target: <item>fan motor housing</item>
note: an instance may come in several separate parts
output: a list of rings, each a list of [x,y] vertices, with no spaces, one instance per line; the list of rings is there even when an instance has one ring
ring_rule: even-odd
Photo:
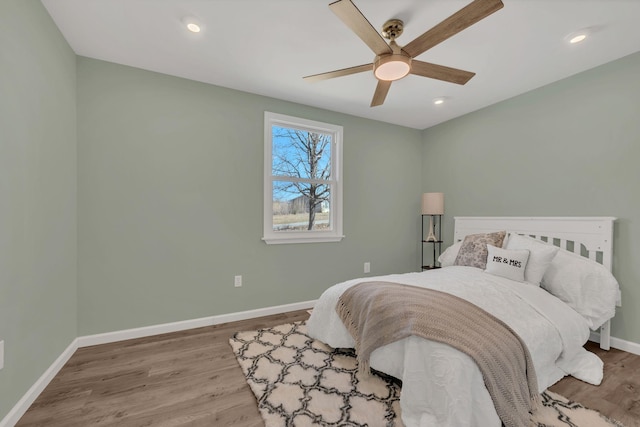
[[[404,24],[402,20],[398,19],[391,19],[386,21],[382,29],[382,36],[388,39],[393,40],[401,35],[403,31]]]

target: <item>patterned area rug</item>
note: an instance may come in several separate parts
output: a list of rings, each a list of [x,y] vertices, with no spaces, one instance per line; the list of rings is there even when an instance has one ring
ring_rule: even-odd
[[[307,336],[304,321],[254,331],[238,332],[230,339],[230,343],[251,389],[255,395],[266,427],[293,426],[337,426],[402,427],[399,402],[401,387],[395,379],[380,373],[366,377],[357,374],[357,364],[353,350],[335,349]],[[607,419],[597,412],[586,408],[557,394],[546,392],[542,394],[544,408],[536,413],[534,427],[624,427],[620,423]]]

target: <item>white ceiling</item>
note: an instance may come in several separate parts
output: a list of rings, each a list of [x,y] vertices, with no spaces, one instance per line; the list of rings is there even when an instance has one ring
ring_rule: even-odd
[[[327,0],[41,0],[68,42],[78,55],[99,59],[386,122],[423,129],[627,55],[640,50],[640,0],[504,0],[504,8],[419,56],[420,60],[476,72],[476,76],[463,86],[412,75],[393,83],[383,106],[369,107],[376,84],[373,74],[368,72],[314,83],[303,81],[304,76],[372,62],[375,54],[330,11]],[[395,17],[405,21],[405,30],[397,41],[402,46],[466,5],[472,0],[352,0],[377,30],[387,20]],[[582,43],[570,46],[565,39],[568,34],[589,27],[592,35]],[[203,25],[203,31],[198,34],[188,32],[181,21],[185,16],[193,16]],[[432,101],[435,97],[448,97],[446,104],[435,106]]]

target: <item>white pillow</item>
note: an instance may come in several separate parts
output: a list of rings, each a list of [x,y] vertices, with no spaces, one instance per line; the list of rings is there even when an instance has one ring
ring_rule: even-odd
[[[462,241],[460,241],[450,246],[438,257],[438,261],[442,267],[452,266],[456,259],[461,246],[462,246]]]
[[[525,249],[519,250],[511,250],[499,248],[487,243],[487,248],[488,252],[487,261],[485,272],[520,282],[524,282],[525,272],[529,255],[529,250]]]
[[[511,233],[506,245],[506,249],[527,249],[530,253],[525,273],[525,281],[540,286],[540,283],[551,262],[558,252],[559,248],[536,239],[526,236],[522,236],[515,233]]]
[[[619,286],[617,280],[604,266],[584,257],[561,249],[552,261],[542,280],[541,287],[563,301],[579,313],[588,322],[591,329],[595,330],[615,315],[615,306],[619,291]]]

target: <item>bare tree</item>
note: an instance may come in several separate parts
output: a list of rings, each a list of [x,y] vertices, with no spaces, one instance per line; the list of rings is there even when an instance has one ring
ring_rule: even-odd
[[[273,139],[278,139],[278,143],[273,145],[273,175],[292,177],[292,181],[280,188],[284,192],[298,196],[304,196],[308,206],[308,230],[312,230],[315,222],[316,211],[322,204],[330,199],[330,189],[327,184],[318,182],[329,180],[331,176],[331,161],[326,158],[325,153],[330,157],[331,143],[331,135],[311,132],[288,128],[274,128]]]

